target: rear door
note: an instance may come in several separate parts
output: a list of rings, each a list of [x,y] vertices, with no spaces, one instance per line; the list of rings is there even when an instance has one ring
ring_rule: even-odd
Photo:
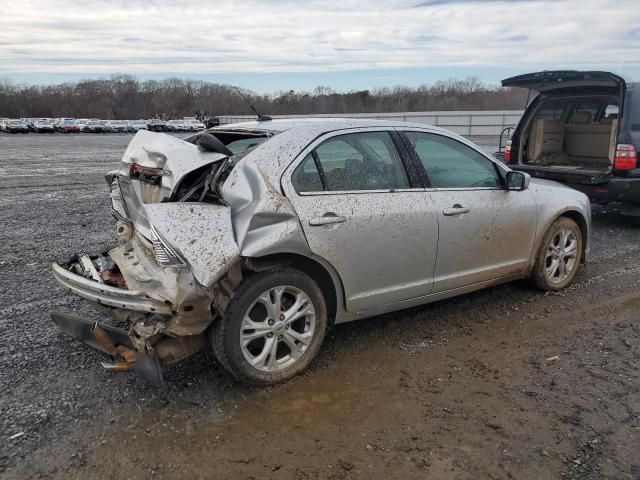
[[[503,175],[500,167],[485,154],[467,144],[449,136],[417,130],[403,130],[403,137],[416,156],[430,185],[429,196],[437,212],[439,227],[438,256],[434,272],[434,293],[472,285],[493,280],[527,271],[532,253],[537,225],[537,210],[534,198],[530,191],[509,191],[503,185]]]
[[[310,247],[315,254],[327,260],[336,270],[342,279],[348,311],[361,311],[429,294],[432,290],[438,233],[437,215],[427,198],[424,189],[413,182],[399,151],[403,146],[395,132],[377,129],[358,129],[348,133],[344,131],[336,132],[323,136],[305,149],[283,176],[282,187],[298,214]]]

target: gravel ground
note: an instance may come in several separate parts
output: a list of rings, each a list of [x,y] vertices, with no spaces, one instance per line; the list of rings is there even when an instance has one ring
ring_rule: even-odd
[[[115,240],[103,174],[115,166],[131,136],[123,135],[0,135],[0,223],[0,299],[0,477],[5,478],[305,478],[640,478],[640,327],[637,320],[640,309],[640,226],[635,222],[595,211],[591,259],[570,289],[555,295],[539,293],[520,282],[362,322],[338,326],[330,333],[319,359],[306,375],[274,388],[257,389],[235,384],[214,362],[208,350],[165,370],[166,386],[154,389],[133,375],[107,375],[101,370],[95,353],[61,334],[48,318],[49,311],[57,308],[98,318],[83,302],[63,292],[54,282],[47,267],[51,259],[108,248]],[[497,139],[482,139],[480,143],[490,151]]]

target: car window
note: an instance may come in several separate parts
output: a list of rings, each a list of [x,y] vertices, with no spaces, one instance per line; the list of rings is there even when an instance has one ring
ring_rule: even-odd
[[[410,184],[402,162],[391,137],[388,132],[363,132],[332,137],[321,144],[312,152],[323,175],[326,190],[333,191],[380,190],[409,188]]]
[[[493,163],[482,155],[466,145],[453,139],[440,135],[418,132],[405,132],[409,140],[420,160],[429,178],[432,188],[470,188],[479,187],[502,188],[502,183]]]
[[[631,129],[635,131],[640,130],[640,95],[638,95],[638,91],[627,91],[627,100],[625,106],[625,111],[622,115],[630,117]]]
[[[561,119],[565,110],[567,104],[565,100],[547,100],[542,103],[536,115],[536,119],[553,120],[557,120]]]
[[[245,138],[233,141],[225,145],[234,155],[239,154],[264,142],[269,137],[253,137],[251,138]]]
[[[619,106],[616,104],[608,104],[605,108],[604,113],[604,117],[602,118],[609,119],[617,119],[619,115]]]
[[[572,115],[568,123],[577,124],[591,123],[597,119],[599,110],[602,106],[602,103],[586,102],[581,102],[574,105]]]
[[[298,193],[323,191],[324,189],[321,177],[317,168],[313,155],[310,153],[305,158],[299,166],[295,170],[292,175],[291,181],[293,186]]]

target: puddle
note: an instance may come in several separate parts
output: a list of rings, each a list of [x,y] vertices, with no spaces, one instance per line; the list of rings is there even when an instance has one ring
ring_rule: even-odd
[[[638,310],[640,310],[640,297],[636,297],[628,300],[623,303],[623,307],[627,309]]]
[[[333,378],[329,376],[319,379],[295,382],[284,386],[257,392],[253,397],[242,402],[230,414],[229,424],[236,428],[241,428],[245,426],[252,429],[259,428],[268,430],[274,427],[299,427],[316,425],[327,422],[333,422],[342,418],[349,418],[355,404],[359,402],[361,394],[350,382],[334,374]]]

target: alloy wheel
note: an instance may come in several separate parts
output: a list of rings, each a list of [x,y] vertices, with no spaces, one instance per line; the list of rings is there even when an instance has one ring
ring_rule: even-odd
[[[243,357],[255,368],[264,372],[275,372],[283,370],[294,364],[304,353],[312,342],[316,328],[316,312],[310,297],[301,289],[287,285],[272,288],[262,293],[252,304],[243,317],[240,330],[240,344]]]

